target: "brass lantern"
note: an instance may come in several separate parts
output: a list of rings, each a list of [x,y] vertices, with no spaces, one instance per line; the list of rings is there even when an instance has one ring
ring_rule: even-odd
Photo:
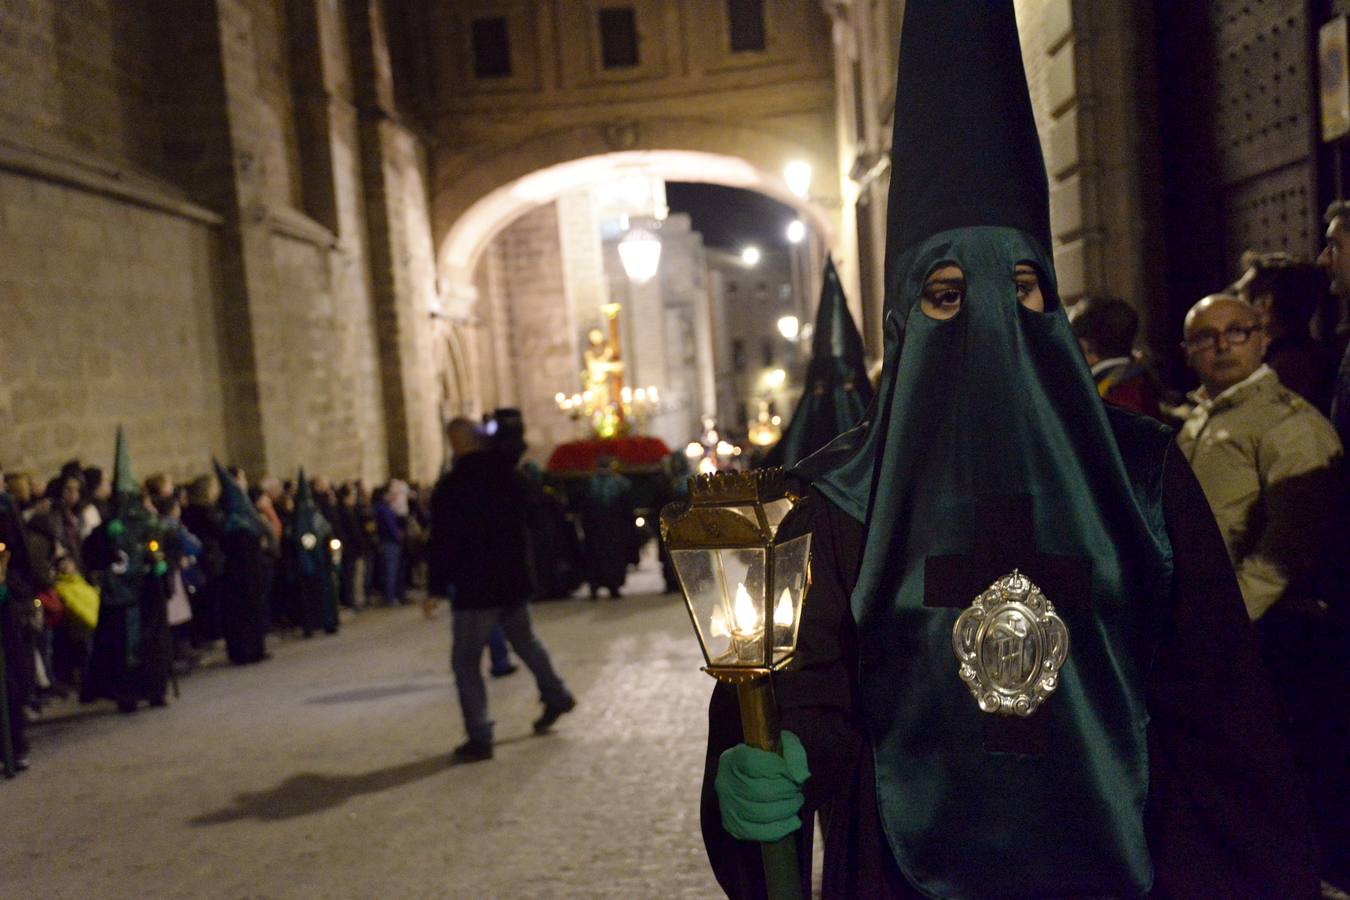
[[[778,541],[777,528],[798,499],[787,492],[783,469],[702,474],[690,478],[691,500],[669,504],[662,512],[662,533],[680,582],[689,612],[707,664],[705,671],[721,680],[738,683],[788,666],[794,656],[803,600],[809,584],[810,533]]]
[[[764,469],[747,472],[717,472],[690,477],[690,499],[669,504],[661,512],[662,537],[680,581],[682,592],[706,662],[705,672],[736,687],[745,743],[766,751],[781,753],[781,736],[771,674],[793,662],[804,597],[809,587],[810,533],[779,540],[777,529],[798,499],[788,491],[783,469]],[[761,846],[768,896],[774,900],[802,897],[795,834]]]

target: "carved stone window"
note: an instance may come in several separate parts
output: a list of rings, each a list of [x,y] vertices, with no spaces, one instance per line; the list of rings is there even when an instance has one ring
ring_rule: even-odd
[[[505,17],[478,18],[472,22],[472,42],[474,62],[474,75],[478,78],[497,78],[510,77],[512,73],[509,33]]]
[[[728,22],[731,52],[763,52],[766,47],[766,38],[763,0],[726,0],[726,10]]]
[[[598,19],[600,32],[602,64],[605,69],[630,68],[638,66],[640,61],[638,35],[635,10],[632,6],[626,7],[608,7],[598,10]]]

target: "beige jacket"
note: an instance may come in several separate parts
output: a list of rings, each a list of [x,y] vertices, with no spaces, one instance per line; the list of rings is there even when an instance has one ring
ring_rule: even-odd
[[[1274,371],[1264,365],[1251,376],[1210,401],[1203,387],[1189,395],[1194,405],[1176,438],[1179,448],[1191,464],[1217,520],[1235,569],[1250,618],[1258,619],[1284,595],[1292,580],[1306,575],[1316,563],[1337,497],[1336,462],[1343,449],[1330,423],[1306,401],[1283,386]]]

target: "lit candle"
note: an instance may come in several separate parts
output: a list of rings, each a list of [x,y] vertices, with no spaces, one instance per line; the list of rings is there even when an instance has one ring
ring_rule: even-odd
[[[762,630],[760,618],[753,601],[743,583],[738,584],[733,604],[734,630],[738,637],[747,638],[757,637]]]

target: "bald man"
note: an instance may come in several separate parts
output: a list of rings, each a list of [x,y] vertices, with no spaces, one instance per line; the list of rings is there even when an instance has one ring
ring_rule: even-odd
[[[1233,295],[1219,294],[1202,298],[1185,317],[1183,350],[1202,385],[1189,396],[1193,406],[1176,439],[1179,447],[1190,462],[1218,522],[1235,569],[1250,619],[1258,620],[1296,586],[1289,603],[1316,601],[1302,593],[1302,582],[1314,566],[1329,525],[1335,494],[1334,464],[1343,449],[1329,422],[1305,400],[1284,387],[1262,358],[1268,345],[1256,309]]]

